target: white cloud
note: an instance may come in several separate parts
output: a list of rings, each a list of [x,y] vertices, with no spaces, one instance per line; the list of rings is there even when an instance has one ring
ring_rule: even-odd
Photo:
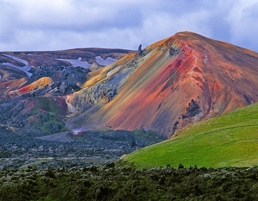
[[[245,43],[251,47],[255,48],[256,47],[258,51],[258,37],[257,39],[258,31],[258,0],[240,0],[234,4],[225,20],[227,21],[230,27],[230,31],[231,37],[230,42],[235,43],[242,44],[240,43]]]
[[[258,42],[251,42],[258,33],[257,23],[258,19],[257,0],[216,0],[212,1],[200,0],[193,1],[183,0],[178,1],[176,0],[109,0],[40,0],[0,0],[0,50],[44,50],[65,49],[79,47],[106,47],[136,49],[141,42],[145,47],[156,41],[172,35],[180,31],[187,30],[192,31],[217,39],[231,42],[248,48],[252,48],[258,50]]]

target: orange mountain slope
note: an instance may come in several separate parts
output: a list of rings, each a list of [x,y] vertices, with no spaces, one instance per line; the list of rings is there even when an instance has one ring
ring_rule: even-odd
[[[213,40],[191,32],[180,32],[171,37],[165,39],[151,45],[139,53],[134,53],[134,56],[126,64],[119,61],[111,67],[118,67],[125,70],[127,66],[134,66],[134,70],[126,77],[122,84],[118,86],[116,96],[105,104],[97,109],[92,111],[83,117],[84,124],[106,127],[117,129],[133,130],[141,128],[155,130],[165,136],[169,137],[191,123],[219,115],[258,101],[258,53],[223,42]],[[107,84],[107,70],[103,76],[98,75],[98,83]],[[88,93],[94,85],[85,89]],[[119,73],[119,70],[111,76],[114,76]],[[69,102],[76,106],[74,101]],[[83,97],[87,96],[85,92]]]
[[[34,82],[30,84],[20,88],[16,90],[10,91],[9,94],[11,96],[20,95],[34,91],[37,89],[44,87],[47,85],[51,84],[52,83],[52,79],[48,77],[43,77]]]

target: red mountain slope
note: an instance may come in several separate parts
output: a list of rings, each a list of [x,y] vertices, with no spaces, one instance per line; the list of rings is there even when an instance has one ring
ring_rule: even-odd
[[[142,128],[155,130],[168,137],[177,131],[191,123],[219,115],[258,101],[258,54],[249,50],[226,43],[210,39],[194,33],[188,32],[181,32],[171,37],[158,42],[148,47],[138,56],[136,55],[129,63],[136,63],[137,67],[125,81],[123,85],[118,88],[118,93],[116,97],[91,116],[84,122],[90,122],[90,125],[100,125],[102,121],[107,126],[113,129],[119,129],[132,130]]]

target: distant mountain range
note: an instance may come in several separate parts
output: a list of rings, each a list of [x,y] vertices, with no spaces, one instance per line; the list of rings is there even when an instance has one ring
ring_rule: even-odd
[[[40,136],[65,131],[78,132],[90,130],[134,130],[141,129],[145,131],[152,130],[168,138],[174,135],[192,123],[200,121],[226,113],[258,101],[258,53],[223,42],[218,41],[190,32],[180,32],[173,36],[157,42],[143,49],[139,46],[138,51],[90,48],[48,52],[0,52],[0,83],[1,101],[0,108],[2,112],[0,123],[12,129],[19,134]]]

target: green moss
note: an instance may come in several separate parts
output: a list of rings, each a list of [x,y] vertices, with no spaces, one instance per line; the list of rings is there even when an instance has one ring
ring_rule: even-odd
[[[39,97],[38,99],[37,97],[35,104],[35,108],[37,108],[45,111],[52,114],[58,115],[62,115],[66,112],[64,108],[58,104],[58,101],[56,101],[51,97]]]
[[[55,133],[65,131],[67,130],[64,123],[63,118],[57,115],[51,114],[53,113],[46,112],[43,110],[39,110],[35,109],[31,115],[27,118],[30,128],[35,128],[42,131],[44,133]]]
[[[138,168],[170,165],[176,167],[180,163],[188,167],[193,165],[211,167],[238,166],[251,166],[258,165],[258,104],[253,104],[253,105],[238,109],[228,114],[194,124],[190,126],[176,137],[158,144],[153,145],[134,152],[126,156],[123,160],[134,163]]]

